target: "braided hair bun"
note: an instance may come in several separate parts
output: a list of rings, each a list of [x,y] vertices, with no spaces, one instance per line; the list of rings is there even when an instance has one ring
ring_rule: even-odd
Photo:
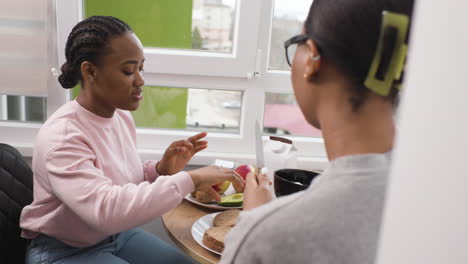
[[[75,87],[82,79],[81,70],[81,64],[86,61],[96,64],[100,56],[106,53],[110,47],[109,42],[112,37],[119,36],[127,32],[132,32],[132,31],[128,24],[115,17],[109,16],[92,16],[78,23],[72,30],[72,31],[68,37],[65,50],[65,56],[67,60],[61,67],[61,75],[57,78],[63,88],[67,89]]]

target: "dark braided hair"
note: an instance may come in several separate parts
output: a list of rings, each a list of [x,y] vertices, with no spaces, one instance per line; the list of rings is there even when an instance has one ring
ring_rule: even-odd
[[[97,64],[99,58],[109,52],[109,42],[112,37],[121,35],[124,33],[132,31],[129,25],[117,18],[110,16],[92,16],[78,23],[72,30],[67,40],[65,51],[66,61],[61,68],[62,73],[58,79],[63,88],[72,88],[82,80],[81,69],[81,65],[84,61],[88,61],[92,63]]]
[[[387,10],[405,14],[411,17],[413,5],[413,0],[314,0],[309,12],[308,17],[304,25],[306,34],[315,41],[317,45],[322,58],[329,61],[348,77],[352,84],[350,101],[353,111],[358,111],[360,106],[363,104],[370,90],[364,84],[365,80],[368,74],[377,46],[381,28],[383,10]],[[393,88],[387,97],[396,105],[398,100],[398,90]],[[384,54],[393,51],[389,50],[383,50]]]

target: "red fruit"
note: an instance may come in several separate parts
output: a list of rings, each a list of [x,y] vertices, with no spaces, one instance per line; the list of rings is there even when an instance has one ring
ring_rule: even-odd
[[[255,168],[253,166],[249,165],[240,165],[234,170],[241,176],[242,176],[245,181],[246,178],[248,173],[253,172],[255,172]]]

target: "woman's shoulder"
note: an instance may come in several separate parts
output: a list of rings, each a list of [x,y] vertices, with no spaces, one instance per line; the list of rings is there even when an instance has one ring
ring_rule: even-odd
[[[67,127],[67,124],[72,123],[76,118],[76,111],[72,105],[71,102],[69,102],[61,107],[51,115],[41,127],[40,132],[43,132],[48,134],[61,131]],[[46,136],[48,135],[43,135]]]
[[[72,101],[63,105],[59,108],[49,117],[45,123],[45,124],[58,120],[65,118],[69,118],[75,115],[76,111],[76,109],[74,105],[73,106],[73,101]]]
[[[49,117],[45,123],[41,127],[36,137],[35,142],[35,148],[48,149],[52,149],[56,147],[61,145],[66,144],[67,141],[72,140],[77,137],[81,137],[85,136],[79,123],[77,116],[76,110],[70,102],[61,107]]]
[[[267,205],[247,213],[241,223],[249,226],[248,230],[241,225],[238,230],[243,232],[233,232],[231,236],[236,238],[236,250],[229,250],[229,259],[236,259],[236,263],[246,263],[255,259],[261,259],[266,263],[283,263],[287,260],[297,263],[305,263],[314,258],[332,263],[341,263],[340,259],[344,256],[358,251],[366,261],[368,257],[365,252],[361,252],[364,245],[370,245],[375,244],[380,224],[380,218],[383,206],[383,199],[384,193],[371,192],[367,200],[360,197],[341,196],[315,189],[311,192],[306,191],[295,197],[290,196],[286,199],[280,198],[275,204]],[[329,255],[325,248],[340,247],[346,254]],[[368,263],[365,261],[352,263]],[[371,195],[378,195],[372,199]],[[360,243],[354,243],[355,239]],[[330,183],[322,183],[326,185]]]

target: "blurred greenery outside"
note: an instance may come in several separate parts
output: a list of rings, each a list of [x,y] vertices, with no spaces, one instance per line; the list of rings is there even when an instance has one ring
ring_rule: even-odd
[[[125,0],[84,0],[85,17],[97,15],[108,15],[117,17],[129,24],[132,29],[139,38],[145,47],[154,47],[188,49],[192,48],[192,0],[139,0],[137,5],[133,2]],[[132,113],[137,127],[159,128],[182,129],[186,128],[188,89],[183,88],[144,86],[143,99],[138,110]],[[199,32],[194,31],[194,46],[201,45],[201,38]],[[78,86],[73,89],[72,93],[73,99],[78,95],[80,87]]]

